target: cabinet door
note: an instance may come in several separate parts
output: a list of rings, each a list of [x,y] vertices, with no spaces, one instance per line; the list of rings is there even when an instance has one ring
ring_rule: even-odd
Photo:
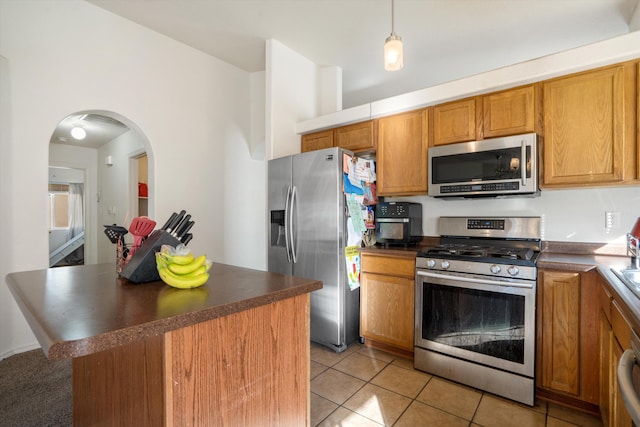
[[[541,385],[546,388],[577,396],[579,392],[580,356],[580,274],[576,272],[541,271],[542,313],[542,360]]]
[[[340,127],[336,129],[334,134],[336,146],[356,152],[359,151],[364,151],[376,149],[375,142],[376,144],[374,121],[371,120],[366,122],[358,123],[351,125]]]
[[[419,110],[382,118],[378,122],[377,175],[377,190],[379,196],[409,195],[426,194],[428,177],[427,170],[427,129],[426,110]]]
[[[481,106],[477,105],[478,100],[477,97],[463,100],[451,102],[439,105],[433,107],[433,146],[462,142],[473,141],[480,138],[477,131],[477,114],[479,114]]]
[[[327,130],[325,131],[315,132],[310,134],[302,135],[301,140],[301,152],[305,152],[318,150],[326,148],[330,148],[334,146],[334,135],[333,130]]]
[[[569,187],[621,182],[625,177],[625,168],[635,174],[635,155],[626,156],[625,150],[635,153],[635,149],[631,146],[634,140],[632,117],[624,112],[635,108],[628,100],[629,95],[624,93],[629,84],[629,71],[627,65],[620,65],[546,81],[543,86],[544,110],[544,121],[543,186]]]
[[[483,138],[489,138],[535,132],[539,132],[541,125],[541,95],[539,91],[540,85],[532,85],[494,93],[482,97],[483,103]]]
[[[414,280],[405,278],[369,273],[361,273],[361,328],[360,332],[363,337],[413,352],[414,342]]]
[[[632,422],[631,417],[628,412],[618,388],[617,367],[624,350],[614,336],[612,337],[611,364],[611,370],[610,374],[612,379],[611,384],[612,405],[611,410],[612,414],[610,417],[612,420],[611,426],[620,427],[632,427]]]
[[[600,407],[602,419],[606,426],[613,426],[611,406],[613,400],[611,396],[612,385],[611,368],[612,364],[611,345],[613,338],[612,330],[605,313],[600,309]]]

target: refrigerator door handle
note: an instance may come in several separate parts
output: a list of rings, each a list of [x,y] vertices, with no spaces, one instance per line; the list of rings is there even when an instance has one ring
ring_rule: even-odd
[[[291,205],[289,222],[289,226],[290,230],[289,231],[291,251],[292,258],[294,265],[297,261],[297,252],[295,246],[294,226],[293,222],[294,218],[294,211],[296,207],[296,186],[293,187],[291,194]]]
[[[290,218],[289,218],[291,210],[290,199],[291,201],[292,188],[290,185],[288,188],[285,205],[285,225],[284,229],[285,233],[285,244],[287,256],[287,260],[289,263],[292,261],[290,244]]]

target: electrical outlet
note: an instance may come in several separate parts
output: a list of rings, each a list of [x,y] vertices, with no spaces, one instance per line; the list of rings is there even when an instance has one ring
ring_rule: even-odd
[[[605,228],[608,229],[619,229],[620,227],[620,223],[621,219],[620,216],[620,212],[606,211],[605,214]]]

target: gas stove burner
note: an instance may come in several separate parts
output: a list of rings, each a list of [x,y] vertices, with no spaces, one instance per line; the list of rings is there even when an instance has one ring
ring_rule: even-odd
[[[491,248],[487,254],[488,257],[497,258],[511,259],[516,260],[529,260],[533,257],[534,253],[533,249],[529,248],[521,248],[517,249],[509,248]]]

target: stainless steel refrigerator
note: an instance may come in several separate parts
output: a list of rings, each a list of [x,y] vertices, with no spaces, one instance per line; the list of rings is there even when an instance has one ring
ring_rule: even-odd
[[[343,154],[350,152],[336,147],[275,159],[268,162],[268,208],[269,222],[268,271],[275,272],[323,281],[323,288],[311,293],[310,327],[311,331],[311,341],[325,345],[339,353],[359,338],[359,289],[351,290],[348,284],[344,251],[347,239],[347,214],[346,200],[343,191]]]

